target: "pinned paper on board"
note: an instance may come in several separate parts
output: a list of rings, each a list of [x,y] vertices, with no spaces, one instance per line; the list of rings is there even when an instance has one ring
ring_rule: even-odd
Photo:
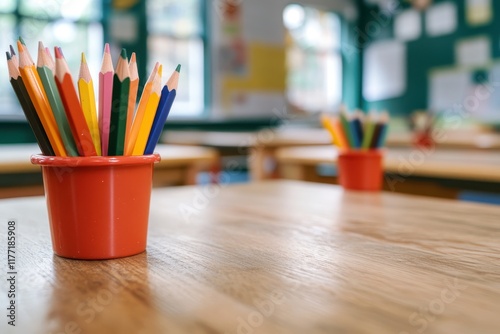
[[[421,35],[421,29],[422,31],[420,12],[414,9],[410,9],[402,12],[395,18],[394,25],[394,34],[397,39],[404,41],[408,41],[418,39]]]
[[[466,0],[466,19],[468,24],[473,26],[482,25],[490,23],[493,17],[492,0]]]
[[[442,35],[451,34],[456,30],[457,26],[457,8],[455,3],[451,2],[441,2],[443,3],[436,4],[430,7],[426,12],[426,30],[428,35],[433,37]]]
[[[491,41],[487,36],[478,37],[467,39],[462,40],[457,43],[455,47],[456,57],[456,63],[461,66],[468,67],[472,67],[483,66],[487,64],[491,61]]]
[[[406,91],[406,48],[405,44],[397,41],[390,40],[373,43],[365,50],[363,78],[363,96],[368,101],[377,101],[400,96]]]
[[[450,70],[442,70],[432,71],[430,75],[429,96],[429,105],[430,109],[436,112],[441,112],[450,109],[463,102],[464,97],[465,97],[471,83],[470,75],[468,71],[456,69]]]

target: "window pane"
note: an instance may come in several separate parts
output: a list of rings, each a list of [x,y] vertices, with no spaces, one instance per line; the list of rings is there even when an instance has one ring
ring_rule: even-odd
[[[186,37],[196,35],[200,35],[202,32],[201,0],[185,0],[181,1],[175,0],[150,0],[147,2],[148,22],[148,28],[151,33],[157,34],[161,33],[179,37]]]
[[[99,69],[102,56],[103,40],[101,24],[94,24],[90,25],[82,24],[76,24],[62,20],[51,22],[25,19],[21,23],[20,28],[21,34],[27,45],[32,56],[36,63],[37,55],[38,41],[42,41],[47,48],[48,46],[53,53],[53,46],[61,46],[73,76],[78,76],[81,58],[81,52],[85,52],[90,69],[95,81]]]
[[[58,18],[63,18],[71,20],[96,20],[100,19],[102,15],[101,0],[77,0],[79,1],[71,0],[20,0],[20,13],[23,15],[31,16],[43,19]]]
[[[10,84],[9,79],[8,69],[6,65],[2,65],[0,68],[0,105],[2,106],[0,109],[0,114],[3,114],[15,112],[21,112],[20,106]],[[13,45],[17,53],[17,47],[15,47],[16,38],[14,30],[15,24],[15,20],[14,16],[8,15],[0,15],[0,28],[2,32],[0,35],[0,44],[4,46],[6,52],[8,49],[8,45]],[[5,63],[6,60],[4,52],[2,61]]]
[[[16,0],[1,0],[0,3],[0,11],[3,12],[10,12],[14,11],[16,4]]]
[[[204,101],[204,70],[203,41],[199,38],[180,40],[162,36],[149,36],[148,41],[149,55],[148,68],[149,72],[154,66],[154,63],[158,61],[163,65],[163,81],[166,82],[178,64],[182,65],[180,80],[175,103],[171,112],[171,116],[194,116],[198,115],[203,111]]]

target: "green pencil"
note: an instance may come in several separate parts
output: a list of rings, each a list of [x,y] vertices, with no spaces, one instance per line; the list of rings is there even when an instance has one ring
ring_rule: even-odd
[[[56,156],[52,148],[49,140],[32,102],[20,75],[18,68],[8,52],[6,52],[10,78],[10,82],[19,101],[23,111],[34,134],[42,153],[47,156]]]
[[[372,140],[375,129],[375,125],[376,121],[375,117],[375,113],[371,112],[370,112],[366,120],[362,145],[363,150],[364,149],[370,149],[370,145]]]
[[[130,75],[126,50],[122,49],[120,57],[118,61],[115,73],[113,79],[112,104],[111,111],[110,127],[108,153],[109,156],[118,156],[124,154],[125,139],[127,118],[128,105],[130,85]]]
[[[61,99],[55,81],[53,72],[49,67],[50,61],[42,42],[39,42],[37,66],[37,71],[39,75],[57,124],[63,144],[67,152],[68,156],[79,156],[76,146]]]

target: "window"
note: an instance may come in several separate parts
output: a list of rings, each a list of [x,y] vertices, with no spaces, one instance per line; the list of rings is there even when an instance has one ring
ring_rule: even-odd
[[[315,112],[333,110],[341,104],[342,96],[342,60],[340,48],[340,19],[336,14],[294,4],[289,4],[283,12],[283,19],[287,33],[286,38],[287,98],[292,107],[302,111]]]
[[[35,62],[37,57],[38,41],[42,41],[46,47],[60,46],[63,50],[73,75],[78,75],[81,51],[86,53],[87,61],[92,70],[99,70],[102,57],[103,39],[102,22],[102,0],[80,0],[76,1],[70,0],[53,1],[39,0],[0,0],[0,7],[0,41],[2,46],[6,47],[11,43],[14,47],[18,36],[22,36],[26,43]],[[0,106],[0,114],[18,114],[22,113],[21,109],[8,80],[7,66],[0,66]]]
[[[175,117],[189,117],[201,115],[204,109],[204,82],[205,62],[204,53],[206,41],[206,33],[204,28],[203,11],[203,0],[149,0],[147,4],[148,26],[148,69],[151,70],[154,66],[154,62],[158,61],[163,64],[163,78],[167,79],[178,64],[182,64],[181,78],[175,103],[170,114]]]

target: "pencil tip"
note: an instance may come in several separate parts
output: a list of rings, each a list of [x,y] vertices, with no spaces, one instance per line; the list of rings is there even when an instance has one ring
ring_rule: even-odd
[[[20,40],[18,40],[17,43],[18,50],[19,52],[23,52],[24,51],[24,47]]]
[[[160,63],[158,70],[158,73],[161,77],[162,75],[162,66]]]
[[[25,42],[21,36],[19,36],[18,40],[20,41],[22,45],[26,45]]]
[[[106,43],[105,46],[105,50],[104,48],[105,53],[110,53],[110,48],[109,43]]]
[[[121,58],[126,59],[127,59],[127,52],[125,48],[122,48],[121,55],[120,53]]]
[[[39,52],[45,52],[45,48],[41,40],[40,42],[39,40],[38,45]]]
[[[176,70],[179,74],[181,69],[181,64],[179,64],[176,69]]]
[[[136,62],[136,53],[134,52],[133,51],[130,58],[130,62]]]
[[[56,46],[54,48],[54,53],[56,58],[60,59],[64,57],[63,56],[61,48],[60,48]]]
[[[11,58],[11,56],[9,52],[7,50],[6,54],[7,60],[10,60]]]
[[[86,60],[84,52],[82,52],[81,55],[81,63],[86,63]]]
[[[10,54],[13,56],[17,55],[16,54],[12,45],[9,45],[10,49]]]

